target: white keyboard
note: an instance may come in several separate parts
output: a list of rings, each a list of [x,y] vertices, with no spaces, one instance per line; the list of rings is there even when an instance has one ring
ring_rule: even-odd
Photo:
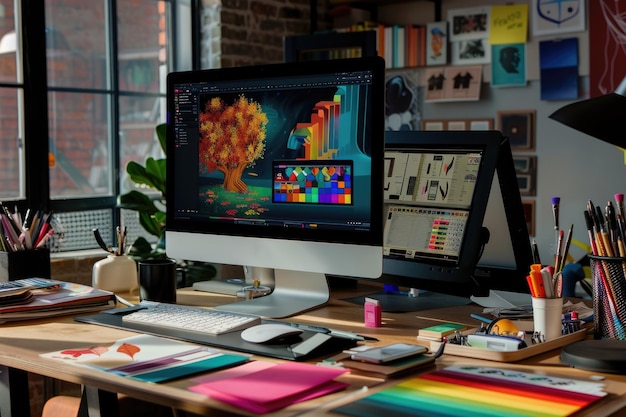
[[[217,335],[242,330],[261,323],[261,318],[257,316],[226,312],[166,303],[148,303],[146,308],[122,316],[122,322],[139,324],[157,328],[166,328],[196,332],[204,334]]]

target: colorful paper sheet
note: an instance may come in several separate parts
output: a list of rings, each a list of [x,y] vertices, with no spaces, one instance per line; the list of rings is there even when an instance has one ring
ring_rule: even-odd
[[[584,408],[604,397],[603,384],[506,370],[495,368],[455,366],[419,376],[334,410],[342,414],[358,417],[389,415],[396,417],[413,416],[491,416],[495,417],[524,416],[548,417],[567,416]]]
[[[516,5],[491,6],[491,11],[490,34],[489,43],[494,44],[527,43],[528,23],[528,4],[518,4]]]
[[[347,371],[346,369],[318,366],[301,363],[289,362],[267,367],[250,365],[237,367],[237,376],[228,377],[229,371],[217,374],[209,381],[188,388],[191,390],[255,413],[265,413],[282,408],[294,403],[311,399],[346,388],[348,384],[332,380]],[[247,373],[239,372],[245,368],[251,372]]]

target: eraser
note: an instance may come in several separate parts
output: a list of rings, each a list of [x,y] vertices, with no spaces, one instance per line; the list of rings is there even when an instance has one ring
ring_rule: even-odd
[[[382,308],[379,301],[374,299],[366,298],[364,306],[364,323],[366,327],[380,327],[382,323]]]

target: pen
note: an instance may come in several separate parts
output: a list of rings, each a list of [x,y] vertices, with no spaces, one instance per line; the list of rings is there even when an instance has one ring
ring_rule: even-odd
[[[554,227],[555,233],[558,239],[558,233],[560,229],[559,222],[560,199],[560,198],[555,196],[551,198],[552,209],[554,221]]]
[[[354,340],[365,341],[378,341],[378,339],[373,337],[358,334],[351,332],[333,329],[330,329],[330,335]]]
[[[571,243],[573,230],[573,224],[571,224],[568,230],[568,233],[565,242],[565,244],[563,252],[560,263],[560,269],[554,272],[558,272],[562,271],[567,260],[568,256],[569,248]]]
[[[302,330],[328,334],[332,331],[326,327],[311,325],[287,322],[276,320],[264,320],[265,323],[270,323],[287,325],[293,327],[297,328]]]
[[[584,210],[584,217],[587,230],[590,244],[592,250],[592,254],[597,256],[598,254],[595,242],[594,234],[593,229],[594,228],[592,219],[590,214],[588,210]]]
[[[537,264],[541,264],[540,255],[539,256],[538,246],[535,239],[533,239],[532,244],[533,262]]]
[[[617,210],[617,211],[616,215],[619,215],[623,221],[625,215],[624,210],[624,194],[622,193],[616,193],[614,196],[616,202]],[[621,228],[620,232],[622,233],[622,238],[624,233],[623,224],[622,224],[620,230]]]
[[[562,259],[562,255],[561,253],[562,249],[564,232],[561,229],[558,233],[557,245],[555,259],[555,263],[554,270],[558,272],[560,269]]]

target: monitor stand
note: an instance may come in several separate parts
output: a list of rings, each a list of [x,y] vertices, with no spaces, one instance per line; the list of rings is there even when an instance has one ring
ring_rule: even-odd
[[[256,315],[269,318],[282,318],[291,316],[301,312],[319,307],[328,301],[330,293],[325,274],[308,272],[276,269],[274,273],[275,282],[274,289],[270,294],[266,296],[219,306],[215,307],[216,310]]]
[[[470,299],[475,303],[485,308],[512,308],[531,305],[532,303],[532,299],[530,294],[496,290],[489,290],[489,295],[484,297],[478,296],[471,296]]]
[[[270,268],[254,267],[244,266],[244,278],[218,279],[218,278],[206,281],[199,281],[192,284],[192,289],[199,291],[236,296],[241,292],[243,287],[254,285],[254,280],[258,279],[261,285],[270,288],[274,288],[274,270]]]

